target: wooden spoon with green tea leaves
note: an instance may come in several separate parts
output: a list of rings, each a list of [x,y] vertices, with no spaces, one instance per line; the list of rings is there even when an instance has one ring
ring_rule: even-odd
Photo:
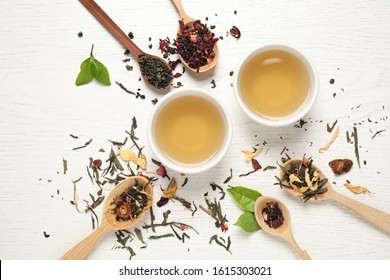
[[[72,248],[60,258],[63,260],[78,260],[85,259],[102,236],[109,231],[127,229],[133,226],[140,221],[140,220],[153,203],[153,188],[149,180],[142,176],[133,176],[121,181],[109,194],[106,199],[103,209],[103,215],[100,226],[91,234]],[[114,211],[116,206],[115,201],[132,187],[139,185],[143,188],[140,193],[143,193],[143,196],[148,198],[146,206],[140,209],[141,212],[134,218],[130,218],[125,220],[118,220],[118,212]],[[133,213],[133,211],[130,204],[130,209],[124,209]],[[122,211],[121,209],[116,211]]]
[[[383,212],[372,207],[359,202],[345,196],[336,192],[320,169],[310,163],[309,167],[303,164],[302,160],[295,159],[285,162],[281,168],[279,182],[289,193],[302,200],[307,201],[313,199],[320,200],[324,200],[328,199],[336,201],[350,209],[374,225],[386,232],[390,234],[390,215]],[[318,185],[306,182],[313,179],[313,176],[318,176]],[[299,178],[307,178],[304,180],[300,180],[302,183],[298,181],[294,174],[300,174]],[[295,185],[302,185],[300,188]],[[291,184],[289,183],[295,181],[295,183]],[[306,171],[309,175],[305,175]]]
[[[212,49],[214,56],[212,60],[207,64],[199,67],[198,69],[190,66],[188,62],[184,59],[182,55],[179,54],[180,59],[184,66],[192,72],[201,73],[207,72],[215,67],[218,61],[219,57],[219,52],[218,45],[219,44],[215,43]],[[183,7],[181,0],[172,0],[172,1],[178,12],[180,17],[180,19],[184,24],[186,26],[193,26],[193,24],[196,20],[192,17],[188,16]],[[178,33],[179,35],[181,31],[180,25],[179,24]]]
[[[137,60],[140,66],[141,73],[144,79],[152,86],[158,89],[167,89],[171,86],[171,82],[173,78],[172,70],[166,61],[159,57],[144,52],[131,40],[101,8],[94,0],[79,0],[89,11],[124,47],[128,49]]]
[[[280,237],[287,241],[292,247],[300,256],[302,259],[307,260],[311,259],[308,253],[300,248],[296,242],[292,234],[291,227],[291,217],[288,208],[280,201],[274,198],[267,196],[261,196],[257,198],[255,203],[254,210],[255,216],[258,223],[263,230],[272,235]],[[281,225],[275,228],[271,227],[267,223],[264,218],[263,210],[267,207],[268,203],[276,203],[280,209],[283,217],[283,221]]]

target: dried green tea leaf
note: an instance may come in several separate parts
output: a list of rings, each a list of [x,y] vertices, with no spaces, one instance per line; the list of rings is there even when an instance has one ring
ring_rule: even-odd
[[[67,162],[68,161],[63,158],[63,171],[65,175],[67,171],[68,169]]]
[[[275,166],[267,166],[262,170],[264,171],[276,169],[278,168]]]
[[[261,196],[262,195],[258,191],[254,190],[241,186],[237,186],[235,187],[229,188],[227,191],[231,194],[234,199],[239,205],[242,209],[246,211],[253,212],[254,210],[254,205],[257,198]]]
[[[230,175],[224,180],[223,184],[227,184],[233,177],[233,172],[231,168],[230,170]]]
[[[142,233],[140,229],[136,228],[134,229],[136,230],[134,230],[138,239],[139,239],[141,243],[146,244],[146,242],[144,241]]]
[[[261,229],[256,220],[256,218],[253,212],[251,212],[245,211],[238,219],[234,225],[241,227],[244,231],[249,232],[255,232]]]
[[[358,141],[358,137],[357,128],[355,127],[353,127],[353,131],[354,145],[355,154],[358,164],[359,168],[361,167],[360,160],[359,150]]]
[[[149,239],[157,239],[171,237],[175,237],[175,235],[171,233],[167,234],[156,236],[158,235],[149,236]]]

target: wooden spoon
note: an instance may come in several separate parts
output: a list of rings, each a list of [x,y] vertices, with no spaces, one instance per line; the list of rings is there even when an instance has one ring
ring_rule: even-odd
[[[203,66],[199,67],[199,71],[195,68],[190,67],[186,61],[181,57],[183,56],[179,56],[181,61],[186,67],[188,69],[193,72],[199,73],[203,73],[208,71],[215,67],[218,61],[219,57],[219,52],[218,45],[216,42],[213,47],[213,51],[215,55],[213,59],[210,63]],[[192,26],[195,21],[195,19],[189,16],[188,16],[183,7],[181,0],[172,0],[172,1],[178,12],[180,17],[181,21],[183,21],[184,25]],[[180,32],[180,25],[178,29],[178,35]]]
[[[322,188],[326,187],[328,190],[324,193],[317,196],[317,200],[324,200],[329,199],[334,200],[354,211],[362,217],[374,225],[388,233],[390,233],[390,215],[383,212],[374,208],[349,198],[335,191],[331,184],[328,181]],[[290,160],[284,163],[284,170],[290,170],[292,165],[300,165],[302,162],[302,160],[294,159],[296,160]],[[290,183],[284,179],[285,175],[284,171],[282,169],[280,173],[280,178],[282,181],[282,183],[287,185]],[[293,189],[285,188],[288,192],[295,196],[299,198],[302,194],[298,193]],[[320,177],[319,175],[320,180],[327,178],[316,166],[312,165],[313,168],[319,171]]]
[[[261,228],[268,233],[282,238],[287,241],[300,256],[303,260],[309,260],[311,259],[308,253],[300,248],[296,242],[292,234],[291,227],[291,217],[289,212],[287,208],[283,203],[276,199],[268,196],[260,196],[255,203],[254,210],[256,219]],[[277,228],[273,228],[269,227],[267,223],[264,220],[262,213],[263,209],[266,208],[266,204],[270,202],[276,202],[282,212],[284,219],[283,224]]]
[[[126,179],[119,183],[109,194],[105,199],[106,200],[103,209],[103,215],[101,223],[98,229],[76,245],[61,257],[62,260],[78,260],[85,259],[102,236],[109,231],[127,229],[134,225],[142,218],[146,211],[146,210],[150,208],[153,202],[150,198],[148,204],[144,210],[136,219],[120,222],[116,221],[116,214],[111,212],[115,205],[112,205],[113,200],[120,195],[130,187],[135,185],[137,181],[144,186],[145,192],[152,196],[153,194],[153,189],[149,181],[145,177],[139,176],[134,176]]]
[[[166,86],[161,88],[165,89],[170,87],[173,77],[171,68],[166,61],[159,57],[146,53],[139,48],[117,25],[102,9],[94,0],[79,0],[89,11],[124,47],[129,50],[132,55],[140,62],[140,58],[152,58],[157,59],[164,63],[164,64],[170,72],[170,79]],[[161,89],[159,87],[152,83],[141,73],[144,79],[152,86],[158,89]]]

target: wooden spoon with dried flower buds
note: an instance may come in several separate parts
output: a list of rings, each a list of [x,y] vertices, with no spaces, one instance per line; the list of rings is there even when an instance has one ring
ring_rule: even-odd
[[[64,260],[78,260],[85,259],[94,247],[99,239],[106,233],[110,231],[127,229],[139,222],[145,213],[151,206],[153,202],[153,188],[150,182],[146,177],[140,176],[133,176],[121,181],[109,194],[106,199],[103,209],[103,215],[101,225],[91,234],[72,248],[60,258]],[[133,212],[131,207],[136,207],[129,204],[124,204],[119,207],[116,203],[117,199],[131,188],[138,185],[142,187],[140,193],[147,197],[147,204],[137,213],[136,217],[132,217],[130,213],[126,214],[125,212]],[[127,217],[129,219],[123,219],[123,217]]]
[[[386,232],[390,234],[390,215],[374,208],[349,198],[337,192],[330,184],[321,170],[307,161],[307,159],[301,160],[295,159],[286,161],[282,167],[280,173],[280,182],[284,188],[291,194],[298,198],[306,200],[314,199],[321,200],[331,199],[336,201],[350,209],[364,218],[369,222]],[[307,187],[298,188],[291,185],[292,180],[297,180],[294,176],[297,170],[301,170],[301,168],[308,168],[310,163],[310,169],[308,173],[316,172],[318,176],[318,184],[316,189],[306,189]],[[305,191],[301,190],[305,188]]]
[[[127,48],[132,55],[136,58],[140,66],[141,74],[148,84],[158,89],[167,89],[171,86],[171,82],[173,78],[172,70],[166,61],[161,58],[160,57],[143,52],[118,26],[103,10],[94,0],[79,0],[89,11],[123,46]]]
[[[180,17],[180,22],[176,42],[176,46],[179,51],[179,57],[183,64],[192,72],[201,73],[207,72],[215,67],[219,59],[218,38],[214,38],[214,34],[204,25],[187,15],[183,7],[181,0],[172,0],[172,1],[178,12]],[[197,52],[190,53],[183,51],[181,54],[179,45],[183,36],[188,37],[193,44],[191,48],[181,48],[183,49],[198,49]],[[196,32],[197,28],[195,28],[194,23],[201,27],[202,32],[201,36]],[[203,51],[197,48],[201,44],[206,45],[206,49]],[[213,47],[207,48],[208,45]]]
[[[286,240],[292,247],[301,257],[302,259],[307,260],[311,259],[308,253],[300,248],[296,242],[292,234],[291,227],[291,217],[289,212],[286,206],[280,201],[274,198],[267,196],[261,196],[257,198],[255,203],[254,210],[256,220],[263,230],[270,234],[280,237]],[[272,216],[266,213],[268,208],[268,207],[275,207],[279,210],[280,216],[279,218],[272,221],[277,222],[279,223],[272,223],[271,218],[266,216]]]

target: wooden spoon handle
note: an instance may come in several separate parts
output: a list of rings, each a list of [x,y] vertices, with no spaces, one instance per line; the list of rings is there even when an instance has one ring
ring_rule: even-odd
[[[347,197],[335,191],[328,191],[326,194],[328,198],[332,199],[342,204],[355,212],[365,219],[370,222],[374,225],[388,233],[390,233],[390,215],[383,212],[374,208]]]
[[[121,44],[131,52],[136,59],[142,54],[145,54],[116,24],[102,9],[94,0],[80,0],[81,3],[88,9],[90,13],[94,15],[97,20],[113,35]]]
[[[99,239],[110,229],[108,225],[109,224],[102,224],[101,226],[87,237],[73,247],[60,258],[62,260],[80,260],[85,259],[94,247]]]
[[[302,250],[296,242],[291,232],[291,230],[287,230],[285,234],[282,235],[283,238],[288,242],[289,242],[292,247],[300,256],[303,260],[311,260],[311,259],[308,253],[304,250]]]
[[[172,1],[178,12],[181,19],[184,23],[188,23],[186,22],[191,21],[191,19],[186,13],[183,7],[181,0],[172,0]]]

